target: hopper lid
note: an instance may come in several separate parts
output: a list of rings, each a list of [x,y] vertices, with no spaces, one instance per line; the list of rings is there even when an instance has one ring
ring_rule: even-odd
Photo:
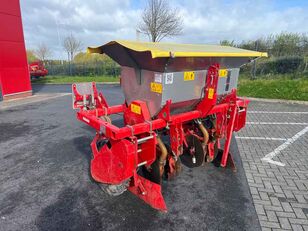
[[[181,44],[169,43],[145,42],[121,40],[116,40],[107,43],[101,46],[88,48],[88,53],[95,53],[106,54],[123,66],[137,67],[142,68],[156,70],[162,69],[170,57],[176,60],[183,59],[188,60],[188,62],[182,62],[182,69],[190,69],[195,68],[193,63],[203,61],[207,63],[218,62],[224,66],[230,63],[230,58],[238,61],[231,61],[231,63],[236,63],[232,66],[239,66],[250,61],[251,59],[261,57],[267,57],[267,53],[242,49],[233,47],[216,45],[194,44]]]

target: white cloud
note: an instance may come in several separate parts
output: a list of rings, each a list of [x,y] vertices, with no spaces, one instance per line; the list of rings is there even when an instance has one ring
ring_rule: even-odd
[[[136,35],[136,29],[142,10],[137,7],[138,4],[132,0],[93,0],[89,1],[79,0],[21,0],[24,30],[27,48],[32,49],[36,47],[39,43],[45,43],[54,50],[54,58],[64,58],[66,57],[61,46],[62,40],[66,35],[72,33],[82,41],[85,47],[91,45],[100,45],[110,40],[119,39],[135,39]],[[188,43],[218,43],[220,40],[227,39],[239,41],[256,38],[283,31],[298,32],[307,32],[307,28],[304,27],[308,21],[307,7],[281,7],[277,8],[277,3],[273,0],[246,1],[236,0],[222,0],[218,1],[212,0],[171,0],[169,3],[178,8],[179,12],[183,17],[184,31],[183,35],[170,39],[165,40]],[[148,39],[143,35],[143,39]],[[141,5],[144,5],[144,0]]]

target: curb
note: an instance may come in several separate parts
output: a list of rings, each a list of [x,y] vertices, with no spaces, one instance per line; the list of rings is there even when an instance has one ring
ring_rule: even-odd
[[[72,83],[30,83],[33,85],[70,85],[74,83]],[[95,82],[96,84],[103,85],[118,85],[121,83],[119,82]],[[81,81],[80,83],[82,83]]]
[[[262,102],[279,103],[296,104],[304,105],[308,105],[308,101],[304,101],[292,100],[274,99],[270,99],[260,98],[247,97],[243,97],[241,98],[246,98],[252,101]]]
[[[72,94],[70,93],[51,93],[49,94],[35,94],[31,96],[26,97],[22,99],[14,99],[3,102],[0,103],[0,111],[16,107],[30,104],[35,103],[37,103],[65,96],[70,95]]]

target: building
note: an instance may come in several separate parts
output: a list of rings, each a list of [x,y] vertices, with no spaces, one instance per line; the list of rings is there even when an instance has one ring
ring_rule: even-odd
[[[20,6],[19,0],[1,0],[0,3],[0,69],[0,87],[4,100],[23,97],[27,96],[32,95],[31,83],[29,73],[23,32],[21,15]]]

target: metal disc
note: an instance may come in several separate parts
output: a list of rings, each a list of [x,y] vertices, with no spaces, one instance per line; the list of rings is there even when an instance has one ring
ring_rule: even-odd
[[[205,154],[204,156],[204,151],[202,147],[202,145],[199,139],[192,135],[191,135],[186,138],[188,146],[184,148],[183,153],[180,157],[183,164],[186,166],[190,168],[197,167],[201,166],[204,160]]]
[[[151,168],[146,168],[145,166],[141,166],[138,171],[138,174],[143,177],[157,184],[161,184],[161,178],[159,164],[158,158],[155,162],[154,161],[150,167]]]

